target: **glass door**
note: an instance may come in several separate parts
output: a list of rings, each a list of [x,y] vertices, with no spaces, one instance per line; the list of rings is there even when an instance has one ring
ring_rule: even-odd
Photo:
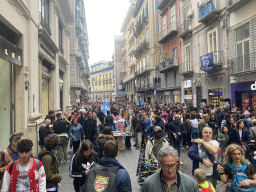
[[[9,139],[11,127],[11,64],[8,62],[2,59],[0,59],[0,123],[0,136],[1,134],[0,145],[1,149],[4,149],[9,143],[8,139]]]

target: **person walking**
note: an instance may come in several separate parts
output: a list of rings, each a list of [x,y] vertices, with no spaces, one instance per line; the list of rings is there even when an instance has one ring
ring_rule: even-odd
[[[20,159],[17,160],[8,165],[7,169],[5,170],[2,188],[1,192],[17,192],[22,191],[31,192],[29,191],[38,192],[45,192],[46,190],[46,180],[44,167],[42,163],[38,160],[31,157],[32,155],[32,150],[33,144],[32,140],[24,139],[17,143],[17,150],[19,154],[20,158]]]
[[[107,116],[105,118],[105,126],[108,126],[112,128],[114,124],[114,120],[113,115],[110,114],[110,111],[107,111]]]
[[[45,147],[44,143],[44,139],[50,134],[49,130],[49,126],[51,122],[50,119],[46,119],[42,125],[39,129],[39,143],[41,150]]]
[[[203,169],[206,173],[206,180],[211,182],[216,189],[217,181],[213,176],[214,173],[213,166],[217,159],[217,154],[219,150],[219,144],[216,140],[212,140],[212,136],[213,132],[211,127],[204,127],[202,133],[202,139],[198,138],[199,139],[194,139],[193,142],[194,143],[191,147],[188,152],[188,157],[192,159],[193,160],[193,164],[192,173],[194,176],[194,170],[198,168]]]
[[[133,113],[132,124],[132,133],[135,134],[136,141],[135,145],[136,149],[140,149],[141,145],[142,135],[142,126],[141,122],[135,113],[134,115]]]
[[[142,187],[142,192],[163,192],[167,191],[192,192],[199,192],[199,188],[197,183],[194,179],[187,175],[179,171],[178,170],[178,165],[179,159],[177,151],[172,147],[170,146],[165,146],[160,149],[158,154],[160,165],[160,169],[155,173],[146,179]]]
[[[59,142],[59,137],[55,134],[54,134],[47,136],[45,139],[45,148],[39,152],[38,159],[40,159],[44,167],[46,176],[46,191],[51,191],[58,192],[62,178],[62,177],[59,173],[59,169],[57,160],[53,152]]]
[[[144,114],[143,112],[143,117],[141,122],[143,127],[143,131],[144,143],[146,145],[148,140],[149,140],[152,134],[152,129],[151,131],[152,124],[150,119],[145,112]]]
[[[68,137],[67,126],[68,126],[71,124],[67,121],[62,119],[61,113],[57,113],[56,115],[57,119],[53,124],[53,129],[52,129],[54,133],[58,135],[60,139],[60,141],[56,148],[57,150],[57,154],[58,160],[60,164],[64,164],[67,162],[68,162],[67,150],[68,142]]]
[[[77,119],[72,119],[71,126],[69,132],[69,134],[72,139],[73,153],[75,154],[78,149],[80,145],[80,143],[83,133],[83,129],[81,125],[79,124]]]
[[[93,113],[92,111],[88,111],[87,115],[87,119],[85,120],[83,133],[84,135],[82,136],[89,140],[94,144],[94,142],[97,136],[97,122],[95,118],[93,118]]]
[[[191,125],[192,129],[191,134],[192,139],[197,139],[199,136],[199,126],[198,128],[199,124],[198,119],[195,117],[197,117],[195,112],[192,112],[191,117]]]
[[[70,164],[69,173],[70,177],[74,179],[73,181],[73,185],[76,192],[80,192],[85,182],[86,178],[86,176],[92,167],[94,167],[98,161],[98,155],[94,150],[93,152],[93,147],[92,143],[88,140],[86,140],[81,143],[81,147],[78,150],[73,156]]]

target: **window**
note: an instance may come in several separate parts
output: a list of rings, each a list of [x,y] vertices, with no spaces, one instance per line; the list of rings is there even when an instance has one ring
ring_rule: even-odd
[[[215,52],[219,51],[218,50],[218,45],[217,38],[218,40],[217,35],[217,29],[215,29],[209,32],[208,33],[208,39],[207,37],[208,43],[208,53]]]
[[[50,36],[51,34],[50,25],[49,4],[49,0],[39,0],[39,8],[40,22],[41,24],[49,34]]]
[[[190,60],[191,62],[191,57],[190,44],[187,44],[185,47],[185,64],[184,68],[185,66],[185,71],[191,71],[192,67],[191,64]]]
[[[237,63],[238,71],[245,71],[250,69],[250,38],[249,27],[249,23],[246,24],[236,29],[236,41],[237,41],[236,45]]]
[[[176,6],[174,5],[171,9],[171,30],[176,30],[177,29],[176,20]]]
[[[64,54],[63,43],[63,27],[60,21],[59,22],[59,48],[61,53]]]
[[[111,80],[111,73],[109,73],[109,77]]]
[[[164,38],[167,34],[167,14],[165,14],[162,19],[163,25],[163,36]]]

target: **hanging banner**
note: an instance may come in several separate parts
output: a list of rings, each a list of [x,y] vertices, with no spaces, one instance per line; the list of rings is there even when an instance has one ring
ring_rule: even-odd
[[[214,69],[213,57],[213,53],[213,52],[200,57],[201,66],[201,70],[204,71],[210,71]]]

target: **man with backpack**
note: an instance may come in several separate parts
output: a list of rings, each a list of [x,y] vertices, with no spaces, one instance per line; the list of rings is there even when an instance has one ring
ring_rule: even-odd
[[[44,149],[40,151],[38,159],[41,161],[45,169],[46,179],[46,189],[47,191],[51,191],[58,192],[59,186],[60,181],[62,180],[62,176],[59,173],[58,163],[56,158],[53,153],[54,149],[55,149],[59,142],[59,138],[56,134],[52,134],[52,135],[47,136],[44,141],[45,147]]]
[[[1,189],[3,177],[5,171],[8,165],[13,161],[15,161],[19,159],[20,158],[18,153],[17,150],[17,146],[18,142],[22,140],[23,138],[23,134],[22,132],[19,132],[12,134],[9,139],[10,145],[3,151],[1,151],[0,156],[1,154],[0,163],[0,189]]]
[[[27,191],[40,192],[45,192],[46,190],[46,179],[45,174],[44,167],[41,162],[37,159],[32,158],[32,151],[33,143],[32,141],[27,139],[23,139],[17,144],[17,148],[20,158],[20,159],[10,164],[9,165],[5,171],[3,183],[1,192],[19,192],[24,191],[29,192]]]
[[[82,191],[85,192],[89,191],[91,192],[95,192],[99,191],[104,192],[128,192],[132,191],[130,176],[129,175],[125,168],[115,159],[117,156],[119,152],[118,151],[118,145],[116,141],[110,140],[105,143],[103,150],[103,153],[104,157],[99,161],[99,165],[96,165],[95,168],[91,169],[87,176],[87,178],[83,187]]]

